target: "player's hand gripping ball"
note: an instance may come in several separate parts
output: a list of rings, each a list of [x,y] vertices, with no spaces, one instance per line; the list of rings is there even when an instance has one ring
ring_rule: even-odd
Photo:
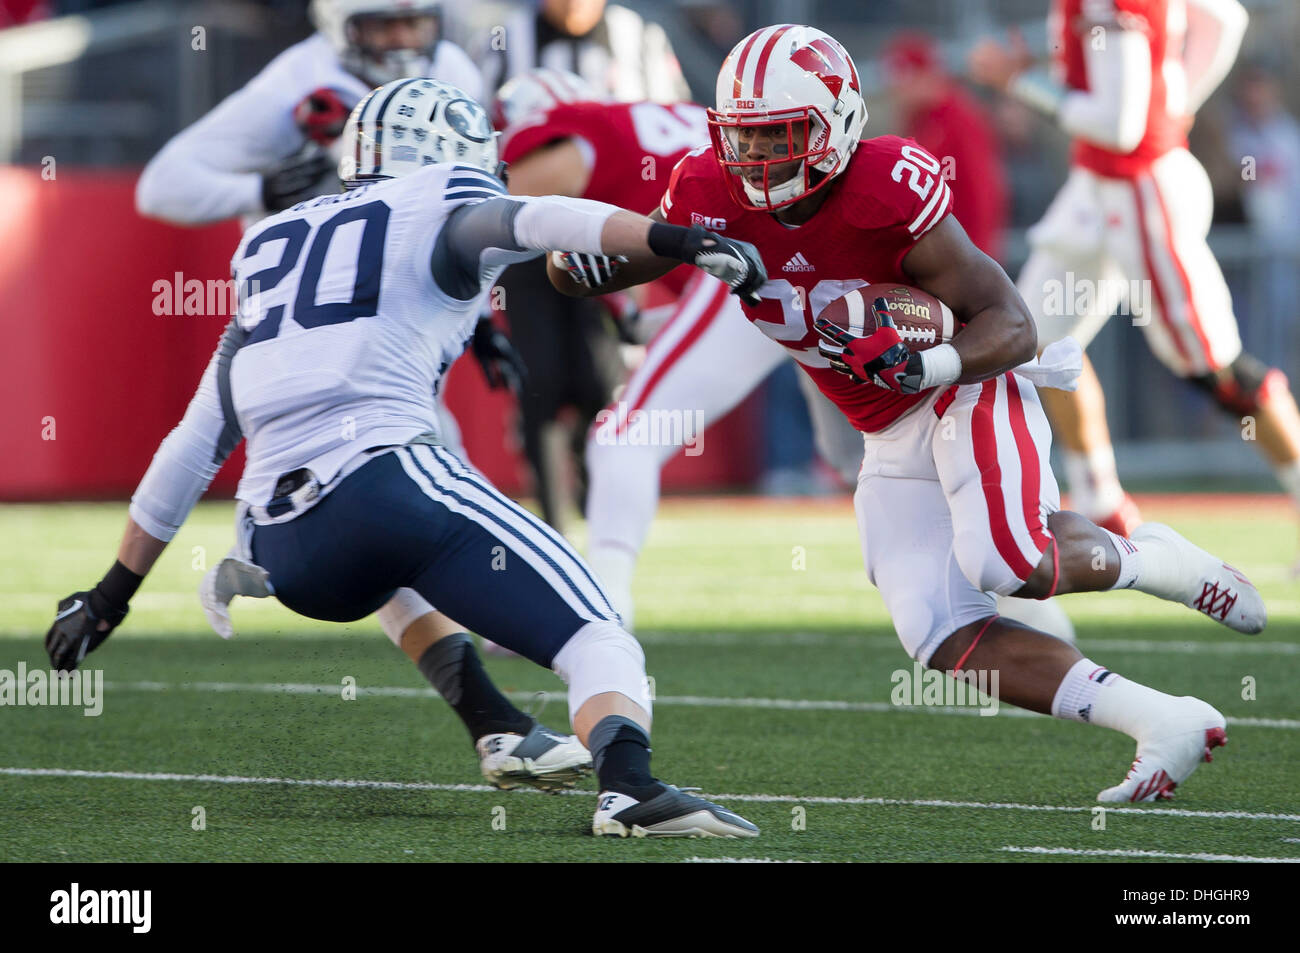
[[[955,320],[950,309],[926,292],[900,284],[876,284],[852,291],[827,305],[813,322],[822,339],[818,349],[834,369],[855,379],[903,394],[919,393],[924,373],[921,352],[952,339],[955,329]]]

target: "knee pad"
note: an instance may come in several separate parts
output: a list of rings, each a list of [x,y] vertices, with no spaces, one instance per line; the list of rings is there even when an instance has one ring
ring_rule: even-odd
[[[600,621],[586,624],[569,639],[553,659],[553,669],[569,687],[568,696],[571,720],[584,703],[596,695],[608,692],[615,692],[624,695],[642,707],[649,716],[652,712],[652,701],[645,669],[644,654],[638,641],[615,623]]]
[[[376,614],[384,632],[393,643],[400,649],[402,635],[412,622],[426,614],[435,611],[434,607],[414,590],[407,588],[401,588],[394,593],[393,597],[378,610]]]
[[[1286,376],[1278,368],[1270,368],[1252,355],[1241,353],[1231,364],[1215,373],[1197,376],[1190,379],[1196,386],[1210,394],[1219,405],[1234,415],[1248,415],[1256,413],[1272,392],[1287,385]]]

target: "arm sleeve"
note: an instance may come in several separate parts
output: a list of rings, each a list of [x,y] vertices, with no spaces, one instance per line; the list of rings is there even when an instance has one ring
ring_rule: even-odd
[[[1096,48],[1092,43],[1084,42],[1089,90],[1066,93],[1059,107],[1060,124],[1066,132],[1099,146],[1125,153],[1133,151],[1141,141],[1146,129],[1152,85],[1150,44],[1146,35],[1138,29],[1112,29],[1107,32],[1109,41]]]
[[[284,85],[275,83],[274,71],[267,70],[216,106],[211,112],[173,137],[147,165],[136,187],[136,206],[141,215],[178,224],[198,225],[262,211],[262,171],[301,149],[306,139],[292,120],[292,104],[284,103]]]
[[[162,442],[132,498],[129,510],[131,518],[150,535],[164,542],[170,542],[241,437],[230,399],[229,384],[230,363],[244,334],[232,321],[222,338],[181,421]]]
[[[1237,56],[1248,25],[1249,14],[1237,0],[1189,0],[1187,7],[1189,21],[1186,47],[1184,53],[1184,66],[1187,76],[1187,111],[1190,115],[1198,110],[1225,78]]]
[[[506,265],[534,258],[540,252],[558,249],[592,253],[601,253],[600,236],[607,218],[620,209],[603,203],[554,196],[520,197],[494,199],[463,205],[453,211],[435,241],[431,264],[434,282],[446,293],[460,300],[466,300],[478,292],[480,268]]]

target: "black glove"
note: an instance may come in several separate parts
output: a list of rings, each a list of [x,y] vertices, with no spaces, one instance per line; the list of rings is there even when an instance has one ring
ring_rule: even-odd
[[[307,199],[339,190],[335,162],[324,150],[312,144],[305,151],[287,159],[263,175],[262,198],[264,208],[269,212],[281,211]]]
[[[53,668],[62,671],[74,671],[85,656],[99,646],[127,615],[129,603],[143,581],[143,576],[135,573],[118,560],[94,589],[71,594],[59,602],[56,617],[45,638],[45,646]]]
[[[72,593],[60,601],[54,623],[45,636],[45,647],[55,671],[74,671],[85,656],[99,646],[128,613],[125,607],[116,608],[109,606],[97,590]],[[101,622],[106,622],[107,626],[101,629]]]
[[[522,398],[527,378],[526,365],[507,335],[496,327],[490,318],[482,316],[476,326],[471,341],[472,350],[482,369],[490,388],[494,390],[508,388],[518,398]]]
[[[727,238],[696,225],[689,229],[657,222],[649,228],[648,243],[653,254],[680,260],[693,265],[728,284],[733,292],[751,305],[759,305],[760,299],[756,290],[768,281],[765,268],[758,251],[751,243]]]

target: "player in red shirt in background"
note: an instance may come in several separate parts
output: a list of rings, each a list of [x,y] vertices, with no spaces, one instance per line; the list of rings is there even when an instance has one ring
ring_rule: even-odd
[[[1041,345],[1071,334],[1085,347],[1137,281],[1150,301],[1128,300],[1154,354],[1173,372],[1205,390],[1231,416],[1256,420],[1258,444],[1284,488],[1300,503],[1300,414],[1282,372],[1243,352],[1228,288],[1206,240],[1212,216],[1212,191],[1204,169],[1188,151],[1186,135],[1195,112],[1229,72],[1249,19],[1237,0],[1053,0],[1047,33],[1054,53],[1054,76],[1032,70],[1033,60],[1022,40],[1007,48],[989,39],[972,50],[970,69],[975,79],[1009,92],[1056,119],[1073,138],[1072,173],[1042,221],[1029,232],[1032,253],[1017,282],[1038,323]],[[1088,364],[1076,392],[1043,395],[1065,454],[1072,500],[1081,512],[1122,533],[1141,523],[1137,508],[1119,484],[1100,383]]]
[[[954,80],[943,65],[940,53],[931,39],[921,34],[909,33],[898,35],[884,52],[883,62],[891,96],[898,107],[898,118],[903,137],[913,139],[941,161],[943,177],[953,185],[954,214],[974,244],[995,260],[1001,261],[1009,205],[999,143],[992,124],[981,105]]]
[[[741,41],[723,63],[711,118],[712,147],[692,151],[676,167],[655,219],[688,224],[699,215],[732,238],[751,241],[763,255],[770,279],[743,308],[746,317],[784,347],[864,435],[865,453],[855,501],[864,561],[908,653],[932,669],[998,671],[997,697],[1030,710],[1121,730],[1137,740],[1138,756],[1124,782],[1098,794],[1103,802],[1166,798],[1224,738],[1224,717],[1200,699],[1173,697],[1132,682],[1086,659],[1070,644],[995,615],[994,593],[1036,598],[1067,592],[1132,588],[1191,606],[1240,631],[1259,632],[1266,621],[1263,601],[1248,581],[1168,528],[1148,523],[1132,541],[1103,530],[1075,513],[1063,512],[1047,459],[1050,435],[1033,383],[1068,387],[1077,373],[1078,348],[1066,341],[1032,364],[1038,343],[1032,316],[1002,269],[973,245],[951,213],[952,198],[938,161],[914,143],[890,136],[860,141],[866,118],[857,72],[842,45],[810,26],[768,26]],[[892,326],[821,340],[814,319],[829,302],[876,282],[904,282],[946,302],[962,326],[949,342],[913,354]],[[624,264],[611,281],[579,281],[550,263],[555,285],[579,295],[626,286],[663,274],[663,265],[639,258]],[[782,262],[801,269],[782,278]]]

